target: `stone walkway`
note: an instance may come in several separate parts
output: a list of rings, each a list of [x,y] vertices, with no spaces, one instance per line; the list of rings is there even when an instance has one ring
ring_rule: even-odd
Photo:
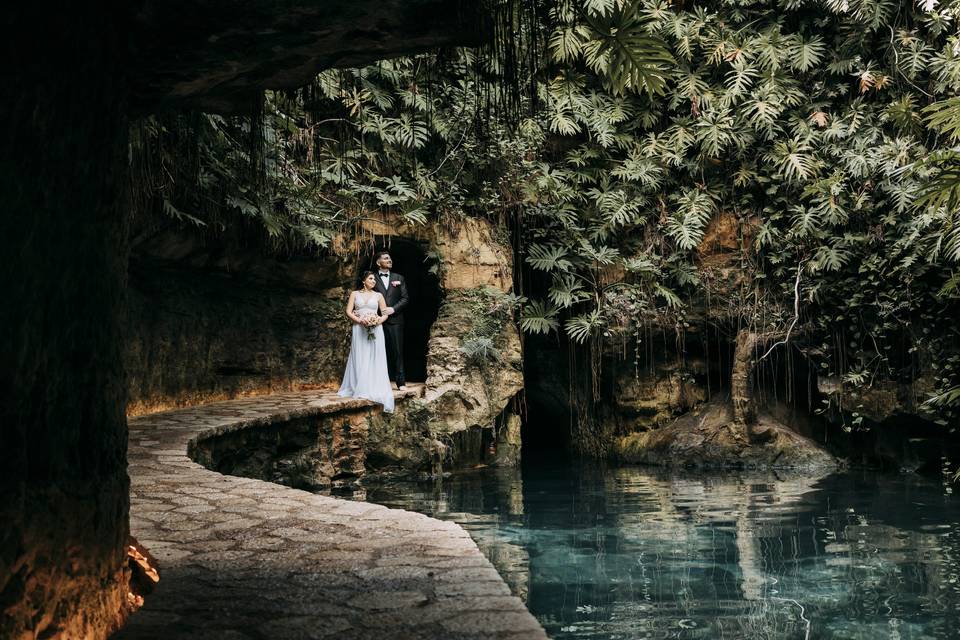
[[[131,533],[158,559],[161,581],[116,638],[252,640],[324,638],[351,639],[544,639],[547,635],[460,526],[415,513],[317,495],[258,480],[221,475],[192,462],[187,456],[188,442],[199,437],[320,413],[370,409],[372,402],[340,399],[328,392],[300,392],[237,400],[130,419],[128,458],[131,483]]]

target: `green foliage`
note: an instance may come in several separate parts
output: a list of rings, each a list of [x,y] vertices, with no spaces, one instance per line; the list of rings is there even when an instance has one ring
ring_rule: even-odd
[[[506,294],[496,289],[486,287],[473,289],[459,293],[445,304],[456,305],[458,314],[469,323],[469,327],[461,337],[460,350],[465,356],[469,365],[482,367],[489,363],[502,361],[502,355],[496,345],[506,324],[512,320],[515,310],[525,302],[524,298],[511,294]]]
[[[484,336],[474,336],[464,340],[459,348],[464,354],[470,364],[477,365],[481,365],[489,361],[498,362],[502,360],[502,356],[496,347],[492,338]]]
[[[523,331],[535,334],[547,334],[558,329],[559,325],[557,318],[559,311],[540,300],[534,300],[523,308],[520,320],[520,326]]]
[[[591,24],[575,17],[596,14],[609,20],[623,4],[585,3],[564,15],[561,3],[549,49],[556,69],[545,82],[543,127],[560,139],[538,157],[526,210],[526,263],[547,274],[544,293],[522,327],[531,332],[562,330],[575,342],[628,331],[639,322],[663,322],[689,305],[711,301],[706,314],[720,324],[783,327],[792,316],[794,275],[801,264],[802,335],[823,373],[845,377],[849,386],[868,386],[878,379],[908,380],[931,362],[947,363],[960,346],[960,337],[947,319],[957,311],[956,297],[944,294],[947,265],[960,259],[960,154],[949,146],[960,137],[960,102],[950,96],[960,89],[958,42],[944,24],[960,5],[952,3],[931,9],[872,0],[818,7],[792,2],[721,2],[693,8],[649,2],[630,3],[646,35],[665,41],[676,63],[665,79],[662,99],[649,90],[620,91],[586,55]],[[739,245],[735,263],[750,277],[732,286],[700,258],[712,250],[705,242],[708,226],[720,216],[735,221]],[[594,250],[623,257],[620,277],[580,250],[582,242]],[[941,391],[959,382],[952,369],[937,379]],[[926,108],[931,90],[942,101]]]
[[[818,4],[793,0],[728,0],[702,5],[644,0],[558,0],[545,4],[546,58],[530,77],[531,91],[521,110],[503,114],[495,105],[510,104],[509,87],[493,81],[504,61],[463,50],[386,61],[361,69],[322,72],[312,87],[293,94],[267,94],[261,123],[204,116],[185,129],[145,130],[144,141],[175,138],[172,150],[199,141],[188,177],[167,157],[150,175],[174,168],[177,180],[152,184],[168,215],[190,224],[220,224],[202,205],[210,199],[225,202],[235,215],[258,221],[271,237],[327,247],[338,232],[371,213],[389,210],[417,225],[470,214],[513,224],[518,253],[530,274],[525,295],[503,308],[477,293],[478,325],[464,337],[463,352],[478,362],[496,357],[494,338],[518,305],[520,326],[529,333],[558,333],[584,346],[633,334],[644,324],[682,328],[685,314],[696,308],[715,326],[783,328],[793,316],[795,275],[802,309],[796,338],[825,374],[845,378],[848,385],[867,386],[880,379],[906,382],[936,363],[938,398],[960,384],[960,369],[950,364],[960,349],[953,268],[960,259],[960,151],[953,148],[960,135],[960,40],[954,30],[960,3],[897,4],[889,0],[828,0]],[[721,221],[732,236],[721,253],[723,267],[711,260]],[[260,166],[261,188],[251,185],[249,165]],[[264,142],[254,154],[246,142],[256,130]],[[534,39],[535,25],[525,25],[515,37]]]

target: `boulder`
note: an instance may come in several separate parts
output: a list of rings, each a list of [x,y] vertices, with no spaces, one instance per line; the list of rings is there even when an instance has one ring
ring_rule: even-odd
[[[673,468],[720,469],[801,469],[828,471],[837,468],[837,460],[814,441],[797,433],[764,411],[759,413],[753,432],[763,436],[749,441],[742,427],[734,423],[733,408],[729,403],[714,400],[659,429],[627,435],[618,439],[615,447],[617,455],[624,461]]]

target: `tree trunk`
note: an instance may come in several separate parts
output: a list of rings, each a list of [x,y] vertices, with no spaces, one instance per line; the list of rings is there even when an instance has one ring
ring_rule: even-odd
[[[731,390],[734,418],[734,423],[753,444],[767,441],[775,435],[768,430],[757,431],[757,410],[754,393],[755,373],[757,362],[757,349],[763,347],[770,341],[777,338],[779,334],[760,334],[742,328],[736,336],[731,382]]]
[[[742,328],[736,336],[734,357],[731,381],[732,397],[735,423],[745,428],[748,434],[757,417],[753,391],[755,360],[755,353],[758,342],[758,337],[756,333]]]

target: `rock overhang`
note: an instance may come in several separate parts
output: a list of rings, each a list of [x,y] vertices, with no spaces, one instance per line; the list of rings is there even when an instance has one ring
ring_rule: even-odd
[[[486,27],[484,3],[459,0],[288,0],[281,2],[262,0],[228,3],[205,0],[178,0],[171,2],[142,1],[131,18],[129,67],[134,111],[144,113],[164,109],[191,108],[220,113],[248,113],[255,97],[263,89],[292,89],[309,84],[320,70],[333,67],[353,67],[384,59],[445,46],[476,46],[482,42]]]

